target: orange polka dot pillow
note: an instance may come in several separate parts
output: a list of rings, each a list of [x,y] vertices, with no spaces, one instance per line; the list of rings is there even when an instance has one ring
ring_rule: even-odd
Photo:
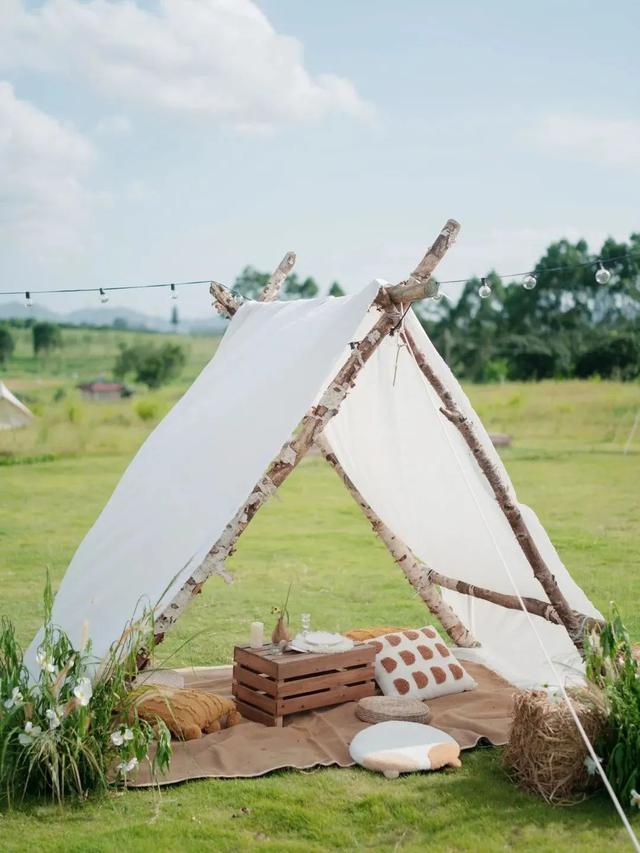
[[[376,648],[375,669],[375,678],[384,695],[398,697],[406,697],[427,700],[474,689],[478,685],[465,670],[432,626],[419,629],[398,631],[381,636],[369,642]]]

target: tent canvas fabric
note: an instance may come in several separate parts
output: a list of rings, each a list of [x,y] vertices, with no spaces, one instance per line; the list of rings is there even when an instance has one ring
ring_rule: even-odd
[[[140,449],[104,509],[75,554],[55,599],[53,618],[77,644],[86,621],[96,655],[103,656],[143,601],[162,608],[206,555],[310,406],[319,398],[349,353],[349,342],[365,337],[381,314],[372,302],[381,284],[377,280],[355,296],[287,302],[245,302],[235,314],[215,356]],[[339,461],[380,518],[407,543],[420,559],[440,572],[503,592],[514,593],[505,562],[520,594],[548,600],[459,432],[439,413],[439,402],[399,335],[384,338],[323,433]],[[523,613],[444,589],[443,595],[481,643],[481,648],[455,652],[486,664],[515,684],[535,686],[555,681]],[[472,419],[486,452],[508,482],[507,474],[462,389],[433,347],[411,310],[403,320],[462,411]],[[597,619],[601,616],[571,578],[534,514],[523,507],[530,530],[571,607]],[[563,626],[540,619],[535,624],[554,662],[562,667],[562,677],[581,674],[581,658]],[[40,638],[36,635],[28,655],[32,661]]]
[[[4,383],[0,380],[0,430],[6,430],[20,428],[28,426],[33,419],[33,415],[27,407],[8,389]]]

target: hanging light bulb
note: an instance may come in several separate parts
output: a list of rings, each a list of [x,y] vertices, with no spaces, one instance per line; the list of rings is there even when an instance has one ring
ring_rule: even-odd
[[[31,298],[31,294],[28,290],[26,293],[25,291],[25,305],[28,309],[33,307],[33,302]]]
[[[486,277],[481,277],[481,285],[478,291],[478,295],[483,299],[489,298],[492,292],[491,287],[487,283]]]
[[[106,294],[103,288],[100,288],[99,291],[100,298],[100,302],[103,304],[107,303],[109,301],[109,297]]]
[[[595,279],[598,284],[604,285],[608,283],[611,279],[611,275],[610,271],[606,269],[600,260],[599,267],[595,274]]]
[[[176,300],[177,298],[177,294],[176,287],[174,283],[171,283],[170,288],[171,294],[171,299]]]
[[[523,280],[522,285],[524,289],[531,290],[536,287],[537,281],[536,277],[532,274],[527,274]]]

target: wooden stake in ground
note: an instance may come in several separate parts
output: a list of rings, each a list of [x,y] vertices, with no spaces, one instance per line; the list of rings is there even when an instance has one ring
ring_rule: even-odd
[[[197,567],[154,622],[155,643],[161,642],[170,626],[177,620],[192,599],[201,592],[204,582],[213,573],[223,573],[226,559],[233,553],[237,540],[257,511],[293,470],[340,407],[363,367],[389,332],[398,326],[402,316],[400,302],[385,297],[382,288],[376,303],[384,308],[380,317],[369,333],[355,345],[345,363],[323,393],[318,403],[303,418],[299,432],[285,443],[265,475],[256,485],[244,504],[230,522],[201,565]],[[409,289],[402,292],[418,295],[405,296],[405,302],[423,297],[430,276],[458,232],[460,225],[450,219],[417,269],[420,278],[400,286]],[[142,650],[139,659],[139,666],[145,666],[150,656]],[[212,294],[218,302],[220,294],[212,288]],[[228,301],[223,297],[222,304],[229,307]]]
[[[458,647],[475,647],[480,645],[453,610],[443,599],[438,589],[432,582],[424,568],[408,546],[388,528],[362,496],[332,451],[325,437],[322,434],[316,442],[323,456],[334,469],[371,524],[374,531],[386,545],[394,560],[401,568],[410,584],[426,605],[431,613],[438,619],[449,636]]]
[[[525,522],[518,505],[512,498],[511,491],[500,473],[490,460],[476,434],[472,424],[460,410],[453,397],[440,380],[417,345],[414,338],[406,328],[401,333],[419,368],[429,383],[439,396],[443,404],[440,410],[445,417],[458,429],[487,480],[496,498],[498,504],[505,516],[536,578],[540,583],[561,622],[566,629],[574,645],[582,652],[583,642],[583,626],[572,610],[538,548]]]

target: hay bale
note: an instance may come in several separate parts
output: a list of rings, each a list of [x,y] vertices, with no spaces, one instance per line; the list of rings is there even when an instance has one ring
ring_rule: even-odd
[[[502,763],[511,779],[523,788],[538,794],[547,802],[557,804],[571,804],[583,799],[601,785],[600,774],[589,775],[585,763],[588,752],[565,702],[553,703],[545,691],[520,690],[514,695],[514,714],[510,740],[503,752]],[[574,707],[589,739],[593,744],[603,730],[606,718],[603,699],[593,690],[578,689],[569,691]]]

